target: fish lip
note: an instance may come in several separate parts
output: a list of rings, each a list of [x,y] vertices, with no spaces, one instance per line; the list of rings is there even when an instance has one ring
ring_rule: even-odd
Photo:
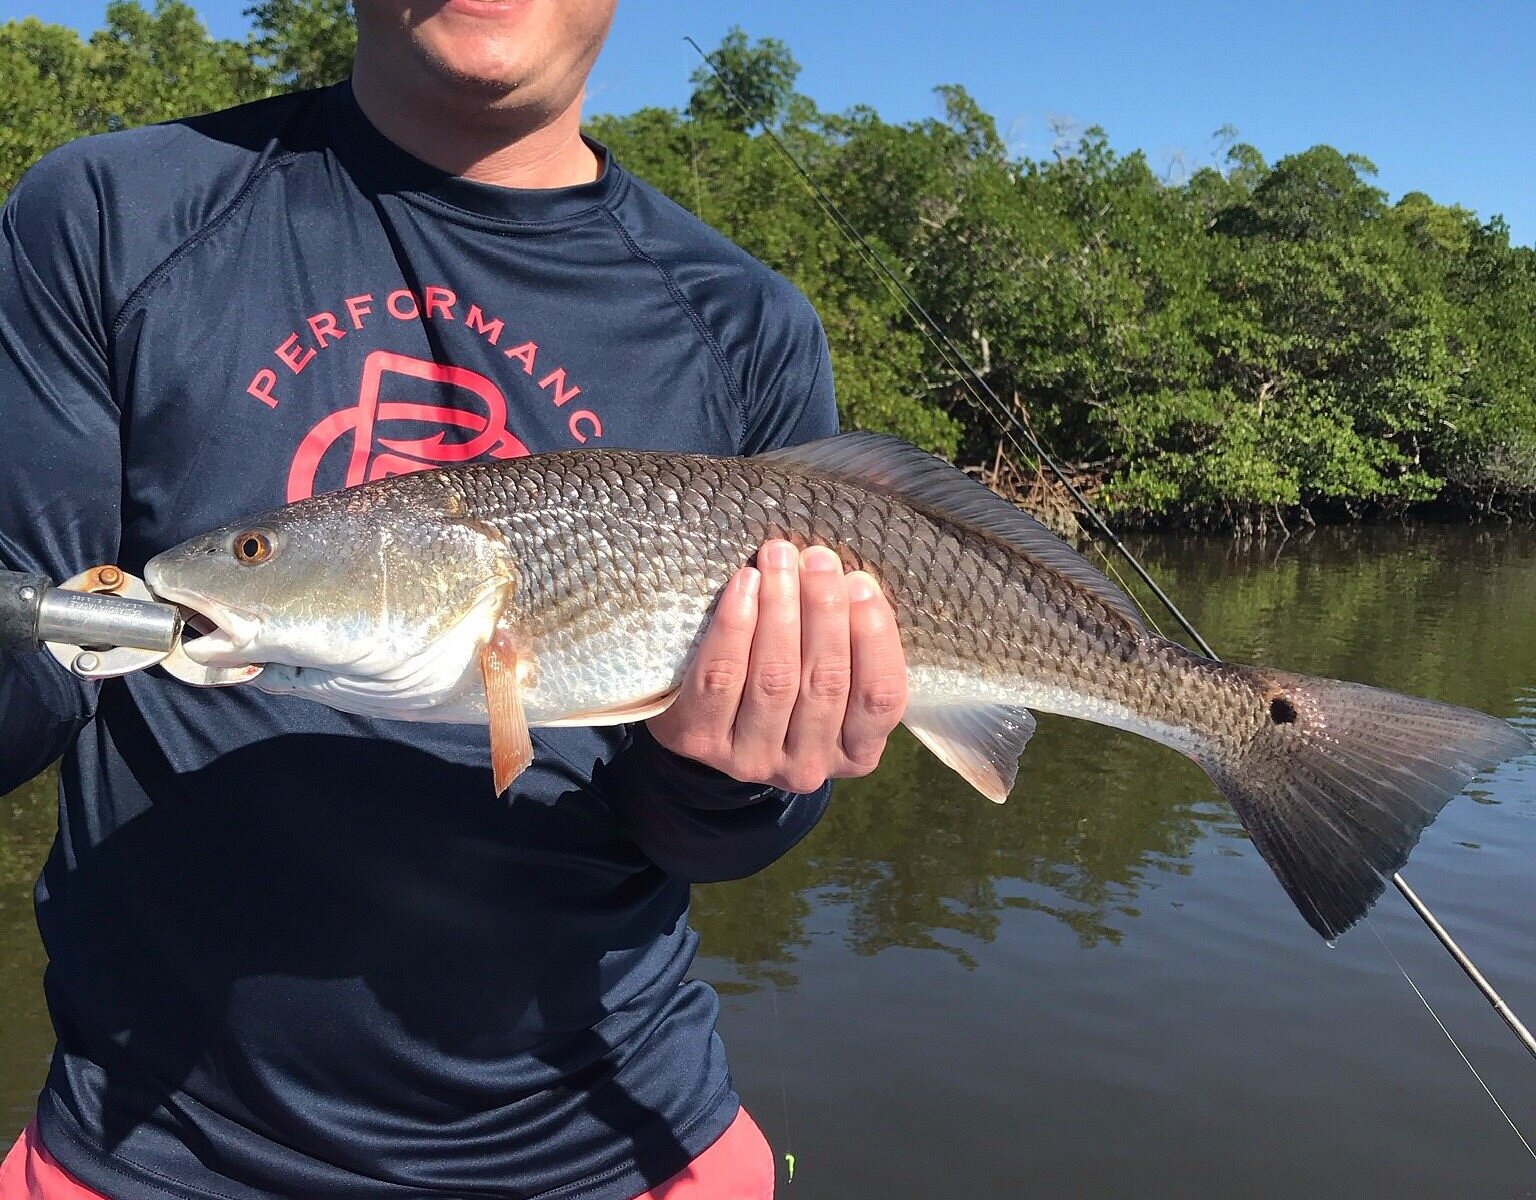
[[[202,636],[182,643],[184,651],[193,662],[206,666],[235,666],[258,665],[244,654],[260,632],[261,624],[255,614],[232,605],[216,601],[189,588],[178,588],[156,580],[152,562],[145,572],[146,582],[158,600],[177,605],[190,627],[201,628]]]

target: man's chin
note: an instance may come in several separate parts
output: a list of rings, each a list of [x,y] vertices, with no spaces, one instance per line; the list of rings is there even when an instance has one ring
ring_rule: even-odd
[[[417,56],[426,60],[424,65],[440,80],[458,89],[493,97],[528,91],[537,85],[542,67],[530,53],[529,40],[516,34],[516,22],[484,20],[447,6],[411,32]],[[453,3],[483,3],[487,0],[449,0]]]
[[[527,112],[531,127],[537,127],[562,110],[560,106],[541,99],[538,72],[485,53],[483,48],[464,48],[458,45],[427,45],[422,47],[427,67],[437,86],[437,98],[465,113],[482,112],[489,114]]]

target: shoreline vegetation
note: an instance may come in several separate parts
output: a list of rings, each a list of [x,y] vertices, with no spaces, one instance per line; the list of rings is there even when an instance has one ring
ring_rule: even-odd
[[[828,114],[793,89],[799,69],[786,46],[734,30],[711,56],[744,108],[701,66],[688,107],[590,117],[586,128],[627,166],[795,282],[814,302],[828,330],[845,426],[889,431],[951,459],[1070,533],[1073,503],[1060,486],[1012,449],[996,418],[974,408],[964,386],[763,133],[772,128],[937,319],[999,396],[1008,397],[1082,490],[1119,526],[1281,534],[1311,524],[1392,518],[1536,518],[1536,248],[1512,245],[1507,225],[1413,191],[1390,204],[1366,158],[1323,145],[1271,162],[1229,128],[1216,132],[1208,156],[1155,170],[1142,152],[1120,153],[1102,129],[1057,125],[1049,154],[1021,157],[961,86],[937,88],[939,117],[892,125],[868,107]],[[211,39],[191,6],[162,0],[151,10],[120,0],[91,37],[32,18],[0,25],[0,195],[44,152],[76,137],[200,112],[345,78],[355,37],[346,0],[263,0],[249,11],[255,30],[246,42]]]

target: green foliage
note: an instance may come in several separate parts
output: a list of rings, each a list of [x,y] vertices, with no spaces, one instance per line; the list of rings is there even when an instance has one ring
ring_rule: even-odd
[[[107,27],[92,35],[89,43],[97,108],[92,115],[96,128],[111,130],[159,121],[255,99],[268,94],[269,82],[241,43],[210,38],[194,10],[180,0],[158,0],[152,14],[133,0],[116,0],[107,7]]]
[[[349,76],[356,45],[356,27],[350,0],[262,0],[244,11],[255,27],[254,50],[283,89],[305,89],[333,84]]]
[[[0,108],[8,115],[0,124],[0,192],[8,192],[25,169],[46,151],[87,131],[81,116],[90,106],[86,48],[73,31],[29,18],[0,27]]]
[[[1324,145],[1271,162],[1227,127],[1216,134],[1225,156],[1176,182],[1158,177],[1142,154],[1117,152],[1101,129],[1060,137],[1049,157],[1012,156],[990,116],[959,86],[938,88],[939,117],[893,125],[866,108],[830,115],[793,89],[800,69],[785,44],[732,30],[710,57],[719,74],[700,66],[688,106],[592,118],[589,129],[628,166],[802,287],[827,327],[845,424],[894,432],[938,453],[990,463],[1004,437],[998,414],[977,406],[960,373],[825,211],[771,139],[780,138],[1003,398],[1030,421],[1085,486],[1125,520],[1252,523],[1315,510],[1346,515],[1431,501],[1500,512],[1533,505],[1536,485],[1536,248],[1512,246],[1506,226],[1415,192],[1390,205],[1368,160]],[[211,39],[181,0],[159,0],[153,13],[121,0],[90,40],[32,19],[0,27],[0,190],[44,151],[70,138],[338,80],[348,72],[356,36],[348,0],[260,0],[249,10],[256,32],[247,44]]]
[[[744,31],[734,26],[709,57],[713,68],[702,64],[693,71],[690,79],[696,86],[689,103],[690,116],[742,133],[754,127],[772,126],[785,110],[800,68],[783,42],[770,38],[750,44]]]
[[[84,42],[70,29],[29,19],[0,26],[0,109],[8,115],[0,130],[0,194],[7,193],[27,167],[50,148],[76,137],[126,128],[233,105],[269,94],[271,80],[242,43],[210,38],[193,9],[179,0],[159,0],[151,13],[132,0],[118,0],[107,7],[107,25]]]

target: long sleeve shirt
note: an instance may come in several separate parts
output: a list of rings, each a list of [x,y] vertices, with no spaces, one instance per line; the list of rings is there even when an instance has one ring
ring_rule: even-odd
[[[784,853],[818,821],[827,800],[745,785],[665,751],[640,727],[534,731],[535,761],[502,799],[491,787],[485,728],[367,720],[250,688],[193,689],[155,671],[88,686],[41,654],[0,657],[0,793],[62,755],[59,833],[36,890],[58,1048],[39,1107],[42,1138],[69,1172],[115,1198],[499,1196],[623,1200],[672,1175],[725,1129],[737,1110],[708,986],[686,979],[697,939],[687,926],[689,883],[750,874]],[[826,342],[814,311],[794,288],[607,158],[595,183],[543,192],[502,189],[448,176],[403,153],[368,123],[346,84],[185,121],[79,141],[51,153],[20,181],[4,210],[0,265],[0,566],[62,578],[107,561],[137,572],[151,555],[207,528],[314,493],[442,464],[593,445],[747,454],[834,433],[836,419]]]

